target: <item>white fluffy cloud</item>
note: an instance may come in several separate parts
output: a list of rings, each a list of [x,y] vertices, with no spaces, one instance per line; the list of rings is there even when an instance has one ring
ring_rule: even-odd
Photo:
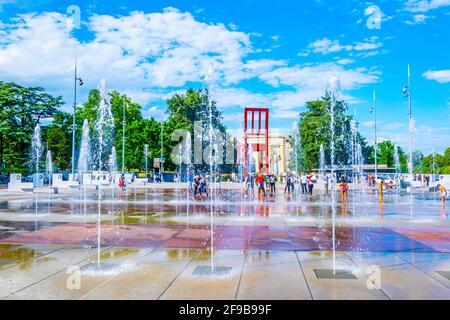
[[[3,25],[3,32],[0,41],[0,71],[3,80],[14,81],[27,85],[40,85],[57,94],[62,94],[67,100],[71,99],[74,57],[77,56],[80,75],[88,88],[95,87],[101,78],[106,78],[110,88],[124,91],[134,99],[147,107],[147,114],[161,114],[160,110],[155,109],[155,101],[163,101],[172,94],[194,84],[198,86],[204,82],[204,76],[210,64],[216,64],[217,100],[226,113],[227,107],[265,104],[273,109],[272,115],[277,118],[293,117],[306,102],[321,95],[330,76],[340,76],[343,90],[351,90],[378,81],[378,74],[372,70],[361,68],[346,68],[343,63],[324,63],[293,65],[284,60],[275,60],[257,57],[259,50],[253,48],[250,34],[219,24],[210,24],[197,21],[189,12],[181,12],[173,8],[168,8],[161,12],[153,13],[133,12],[126,16],[92,15],[83,25],[90,33],[88,40],[80,41],[68,27],[66,15],[54,12],[22,15],[10,24]],[[341,50],[364,51],[378,48],[381,44],[374,37],[364,42],[343,46]],[[244,79],[263,83],[274,88],[263,93],[252,92],[242,87]]]
[[[440,70],[438,71],[428,71],[423,74],[424,77],[429,80],[434,80],[441,84],[450,82],[450,70]]]
[[[351,52],[354,51],[358,52],[359,51],[369,51],[378,49],[382,47],[383,45],[377,37],[370,37],[372,38],[366,39],[362,42],[355,42],[351,44],[342,45],[339,40],[331,40],[327,38],[320,39],[315,41],[309,45],[309,49],[316,53],[326,54],[335,53],[343,51]]]
[[[405,5],[405,9],[408,11],[413,12],[428,12],[428,11],[442,7],[450,6],[450,0],[408,0]]]
[[[425,15],[423,14],[417,14],[412,17],[412,20],[407,20],[406,19],[405,24],[413,25],[418,24],[424,24],[428,19],[432,19],[435,17]]]

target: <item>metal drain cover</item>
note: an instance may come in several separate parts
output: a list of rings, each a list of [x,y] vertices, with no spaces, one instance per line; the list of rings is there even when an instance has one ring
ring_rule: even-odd
[[[10,260],[0,260],[0,266],[2,266],[7,265],[12,263],[12,261]]]
[[[437,273],[444,277],[448,280],[450,280],[450,271],[436,271],[436,273]]]
[[[222,276],[226,275],[230,273],[232,269],[232,267],[224,267],[218,266],[220,267],[203,266],[197,266],[194,270],[192,274],[196,276]]]
[[[341,270],[335,269],[337,270],[329,269],[314,269],[315,274],[318,279],[327,279],[348,280],[356,280],[357,278],[351,271],[345,270]]]
[[[107,263],[99,263],[101,264],[95,263],[88,263],[80,268],[81,271],[92,271],[96,272],[105,271],[109,271],[113,269],[118,267],[118,265],[117,264]]]

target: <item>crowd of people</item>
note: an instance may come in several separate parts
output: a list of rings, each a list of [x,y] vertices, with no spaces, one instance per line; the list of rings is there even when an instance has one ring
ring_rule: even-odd
[[[248,173],[244,180],[244,189],[245,196],[253,196],[256,188],[258,196],[264,197],[268,194],[274,196],[277,190],[277,183],[281,183],[280,178],[272,174],[265,175],[261,173],[258,174]],[[300,173],[299,175],[288,173],[282,177],[284,185],[284,194],[290,195],[294,193],[297,185],[299,190],[304,195],[313,195],[314,186],[318,181],[318,177],[313,174]],[[213,180],[210,175],[194,174],[188,174],[188,179],[189,189],[193,194],[195,198],[201,198],[208,197],[209,193],[209,183]],[[381,202],[383,201],[384,190],[395,189],[401,186],[404,177],[396,176],[395,181],[391,179],[387,181],[382,178],[376,179],[374,175],[368,174],[365,178],[368,188],[375,188]],[[339,180],[335,174],[334,178],[325,172],[321,177],[323,184],[323,189],[327,194],[330,188],[330,184],[334,181],[339,181],[339,190],[341,194],[342,203],[346,203],[348,198],[348,192],[350,188],[348,183],[348,179],[343,175]],[[446,197],[450,196],[444,185],[437,184],[436,189],[442,199],[442,203],[445,204]],[[428,187],[430,184],[430,175],[416,175],[414,180],[419,181]],[[121,190],[126,189],[127,183],[124,173],[118,177],[118,184]]]
[[[257,174],[248,173],[244,180],[245,192],[246,196],[254,194],[255,186],[256,186],[259,195],[265,196],[268,191],[273,196],[276,192],[276,185],[279,180],[274,174],[265,175],[261,173]],[[301,188],[302,194],[313,195],[314,184],[317,183],[317,177],[312,174],[302,174],[298,176],[291,173],[287,173],[283,178],[284,182],[284,194],[290,194],[294,193],[297,185],[299,185],[299,189]]]

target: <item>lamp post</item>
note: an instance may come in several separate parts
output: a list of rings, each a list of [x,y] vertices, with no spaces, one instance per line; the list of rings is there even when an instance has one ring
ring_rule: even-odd
[[[72,138],[72,164],[71,162],[72,168],[72,179],[74,179],[75,169],[75,148],[76,122],[76,118],[77,98],[77,85],[81,86],[84,84],[81,78],[78,77],[77,72],[77,59],[75,59],[74,83],[74,92],[73,113],[73,117]]]
[[[411,97],[411,79],[410,66],[408,63],[408,83],[406,87],[404,87],[402,91],[404,95],[408,98],[408,111],[409,127],[408,125],[409,131],[409,173],[411,181],[411,189],[412,191],[413,174],[413,170],[412,149],[412,144],[413,137],[412,139],[413,131],[413,120],[412,116]]]
[[[126,117],[126,109],[127,101],[124,102],[123,111],[123,119],[122,123],[123,127],[122,140],[122,174],[124,174],[125,170],[125,135]]]
[[[164,125],[164,121],[162,121],[161,124],[161,144],[160,149],[161,147],[160,164],[160,179],[162,183],[163,181],[163,155],[164,151],[163,147],[163,143]]]
[[[377,149],[378,145],[377,136],[377,121],[376,102],[376,93],[374,89],[373,94],[373,104],[369,112],[374,114],[374,142],[375,146],[374,150],[375,170],[375,181],[377,181],[378,175],[377,155]]]

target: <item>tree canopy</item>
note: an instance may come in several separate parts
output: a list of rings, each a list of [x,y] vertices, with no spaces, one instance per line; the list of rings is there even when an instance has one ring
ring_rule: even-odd
[[[53,117],[59,108],[63,106],[62,97],[55,97],[45,92],[44,88],[36,87],[24,87],[14,83],[8,82],[0,82],[0,161],[5,161],[6,167],[13,168],[27,168],[30,150],[31,139],[35,126],[43,120],[48,119]]]
[[[300,162],[302,171],[308,171],[319,168],[320,154],[320,145],[323,145],[325,154],[325,160],[328,165],[331,161],[331,116],[329,111],[332,102],[330,96],[327,94],[319,100],[312,101],[307,103],[307,111],[301,113],[299,119],[299,127],[300,147],[301,158]],[[334,142],[335,140],[335,165],[345,165],[350,164],[350,160],[351,154],[349,144],[351,137],[351,123],[352,117],[347,114],[347,104],[343,101],[338,101],[334,107],[335,129]],[[363,156],[367,159],[370,154],[370,150],[367,146],[365,139],[357,132],[357,142],[361,144]]]

